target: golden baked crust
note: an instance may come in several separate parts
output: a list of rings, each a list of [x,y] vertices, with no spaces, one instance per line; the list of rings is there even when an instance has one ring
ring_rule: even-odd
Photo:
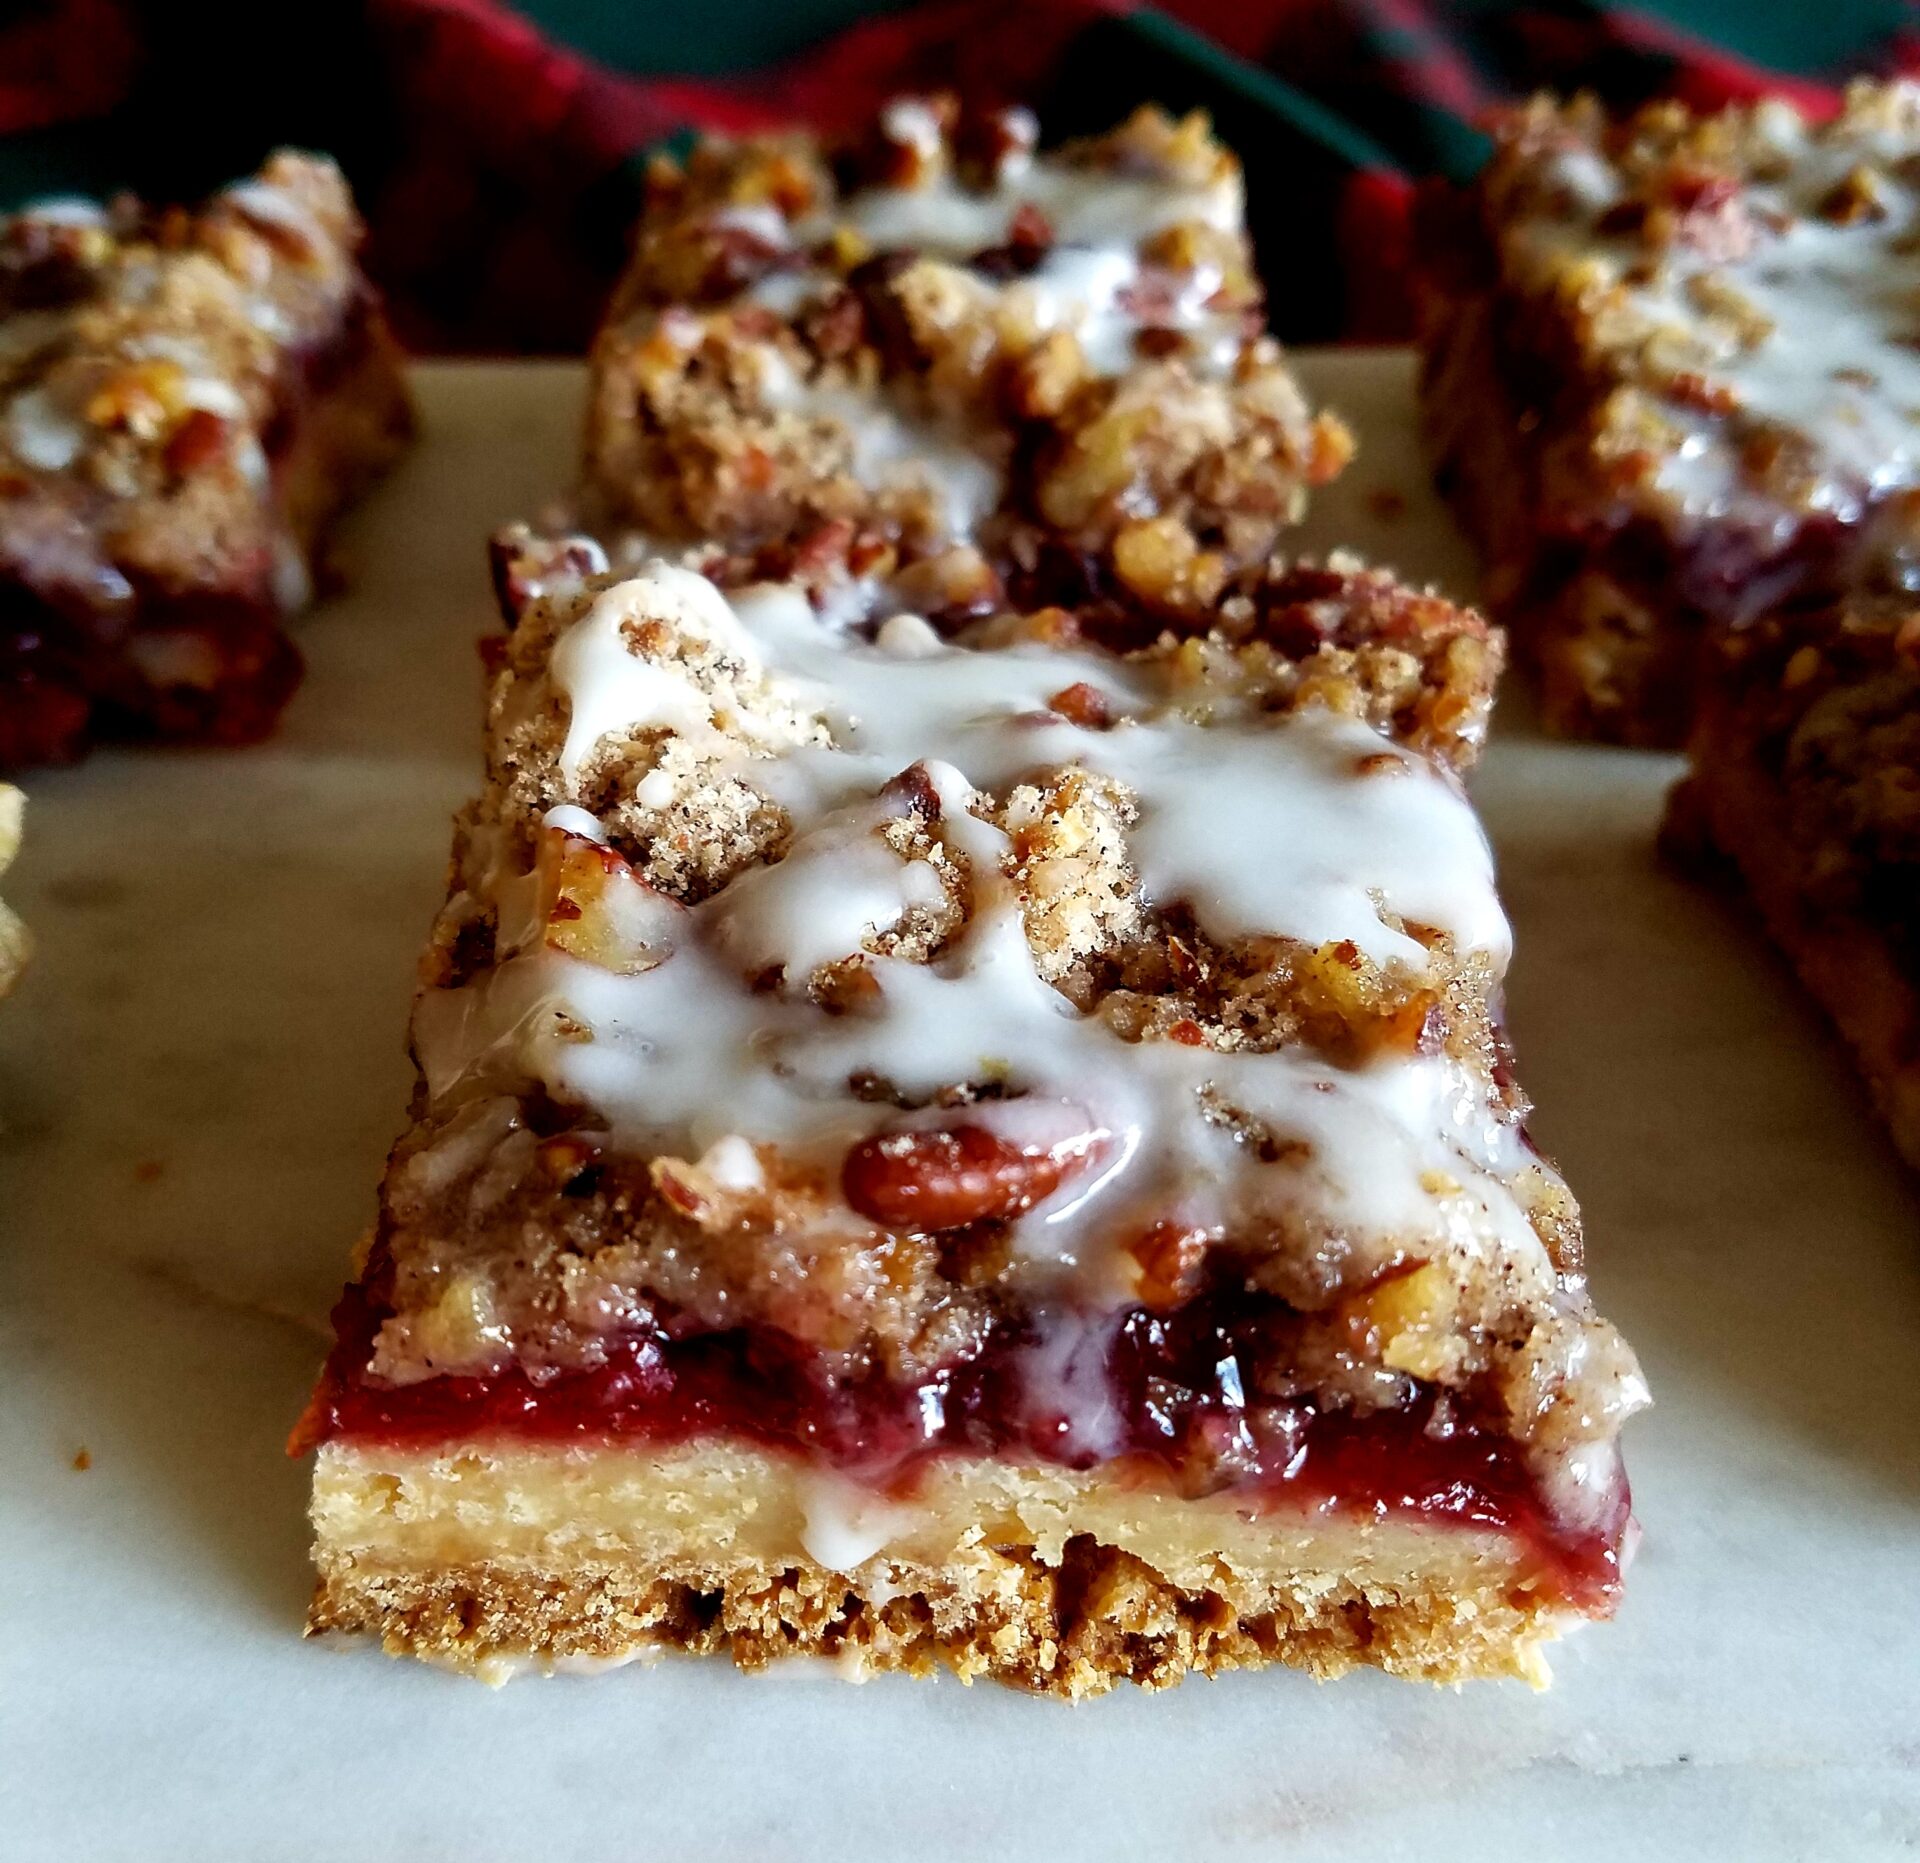
[[[1006,1554],[1000,1582],[986,1588],[941,1569],[904,1573],[901,1594],[882,1598],[804,1561],[775,1570],[697,1562],[668,1572],[609,1565],[541,1576],[474,1568],[401,1575],[352,1573],[318,1583],[308,1629],[377,1635],[388,1654],[413,1656],[504,1679],[520,1656],[537,1668],[589,1667],[656,1652],[727,1655],[742,1669],[755,1670],[786,1657],[829,1658],[850,1680],[890,1670],[924,1677],[943,1667],[968,1682],[983,1677],[1072,1701],[1102,1694],[1123,1681],[1158,1690],[1188,1677],[1282,1664],[1329,1681],[1362,1666],[1436,1684],[1512,1677],[1542,1686],[1547,1674],[1537,1646],[1557,1633],[1558,1605],[1497,1583],[1476,1594],[1456,1587],[1274,1586],[1250,1608],[1236,1609],[1217,1592],[1183,1592],[1122,1551],[1088,1545],[1057,1570],[1026,1554]]]
[[[1205,1504],[1144,1495],[1108,1478],[1005,1466],[950,1472],[949,1519],[895,1556],[873,1554],[846,1572],[825,1567],[787,1527],[800,1477],[780,1458],[717,1443],[644,1458],[637,1452],[606,1451],[608,1485],[648,1481],[656,1529],[623,1544],[617,1501],[602,1519],[581,1503],[594,1484],[594,1460],[577,1452],[508,1450],[491,1471],[485,1453],[435,1456],[368,1450],[324,1450],[316,1488],[320,1573],[307,1630],[378,1635],[390,1654],[419,1656],[502,1681],[523,1668],[591,1668],[666,1651],[724,1653],[749,1670],[792,1656],[829,1658],[848,1679],[888,1670],[991,1678],[1064,1699],[1085,1698],[1127,1681],[1158,1689],[1187,1677],[1279,1663],[1328,1679],[1365,1665],[1436,1684],[1503,1675],[1545,1684],[1544,1646],[1565,1626],[1567,1607],[1498,1536],[1364,1523],[1252,1526]],[[567,1459],[580,1534],[530,1540],[523,1517],[545,1521],[542,1463]]]

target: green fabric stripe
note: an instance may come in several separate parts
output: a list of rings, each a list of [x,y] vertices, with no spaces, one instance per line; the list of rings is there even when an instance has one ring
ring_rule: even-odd
[[[1125,25],[1152,47],[1196,68],[1233,95],[1277,115],[1354,166],[1398,170],[1400,165],[1381,144],[1304,92],[1237,57],[1193,29],[1148,5],[1126,13]]]

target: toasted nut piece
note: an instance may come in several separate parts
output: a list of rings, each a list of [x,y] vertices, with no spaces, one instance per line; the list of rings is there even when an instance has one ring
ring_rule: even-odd
[[[1126,1246],[1137,1264],[1136,1296],[1149,1309],[1167,1309],[1180,1305],[1196,1291],[1201,1268],[1212,1236],[1204,1229],[1160,1222]]]
[[[559,828],[544,830],[540,864],[544,940],[547,947],[623,976],[654,969],[672,951],[682,907],[642,881],[614,849]]]
[[[1045,1149],[1019,1147],[980,1125],[963,1124],[944,1129],[887,1133],[860,1143],[849,1152],[842,1168],[842,1192],[853,1209],[888,1228],[937,1232],[975,1223],[1012,1218],[1042,1201],[1087,1164],[1093,1149],[1087,1140]]]
[[[1451,1279],[1439,1265],[1427,1263],[1379,1282],[1347,1305],[1348,1324],[1374,1341],[1382,1364],[1424,1379],[1445,1379],[1466,1349],[1454,1326],[1457,1292]]]

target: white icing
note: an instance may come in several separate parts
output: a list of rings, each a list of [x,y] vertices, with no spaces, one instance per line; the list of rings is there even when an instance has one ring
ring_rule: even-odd
[[[1502,1180],[1529,1161],[1479,1083],[1446,1056],[1386,1058],[1367,1068],[1338,1068],[1303,1046],[1229,1055],[1170,1042],[1127,1044],[1042,980],[1028,945],[1006,835],[969,811],[978,788],[1003,793],[1021,778],[1076,763],[1121,780],[1140,800],[1130,840],[1150,900],[1184,900],[1213,935],[1277,934],[1317,945],[1346,939],[1384,965],[1425,955],[1381,908],[1504,962],[1508,939],[1479,825],[1451,780],[1357,721],[1317,710],[1282,718],[1223,713],[1204,726],[1177,712],[1157,670],[1089,652],[956,649],[890,616],[886,643],[868,643],[855,623],[872,596],[853,588],[818,612],[796,586],[763,586],[728,600],[693,572],[659,566],[595,596],[552,651],[550,677],[572,708],[564,755],[573,767],[602,736],[655,726],[713,735],[708,705],[684,678],[630,652],[623,625],[646,614],[758,664],[785,696],[824,715],[834,742],[737,765],[793,815],[786,858],[748,872],[687,913],[668,961],[622,976],[536,943],[466,988],[422,997],[414,1036],[432,1098],[501,1070],[594,1108],[622,1144],[690,1157],[741,1135],[828,1167],[884,1120],[848,1083],[877,1076],[916,1103],[967,1082],[1008,1092],[970,1114],[1026,1146],[1075,1142],[1085,1164],[1016,1225],[1015,1246],[1097,1304],[1124,1302],[1131,1286],[1117,1240],[1167,1218],[1208,1229],[1296,1223],[1538,1253],[1538,1240]],[[940,834],[969,867],[970,917],[935,962],[870,957],[877,998],[858,1013],[828,1015],[794,983],[942,896],[930,867],[901,859],[880,838],[890,779],[918,761],[941,802]],[[1126,718],[1106,731],[1085,731],[1046,709],[1047,696],[1079,681],[1097,686]],[[1282,1162],[1259,1168],[1236,1130],[1271,1137]],[[504,951],[520,949],[506,925],[514,881],[498,880]],[[774,965],[788,971],[786,990],[749,987]]]
[[[891,1502],[868,1486],[845,1478],[825,1468],[809,1469],[798,1482],[803,1512],[801,1544],[807,1555],[829,1571],[850,1576],[890,1544],[919,1525],[920,1512],[909,1505]]]
[[[56,195],[39,198],[29,203],[23,211],[23,217],[58,225],[88,227],[105,224],[105,210],[97,200],[77,195]]]
[[[309,207],[287,189],[255,179],[236,183],[223,190],[221,197],[250,219],[294,234],[315,247],[326,245],[326,234]]]
[[[932,162],[941,159],[944,147],[944,136],[938,119],[924,100],[910,97],[892,99],[883,109],[881,119],[883,132],[889,140],[913,151],[926,161]]]
[[[728,1134],[710,1145],[698,1162],[698,1168],[723,1189],[738,1192],[750,1192],[765,1186],[764,1170],[750,1142],[740,1134]]]
[[[1377,958],[1423,958],[1417,942],[1383,925],[1372,896],[1382,894],[1402,916],[1447,930],[1461,946],[1507,956],[1508,930],[1493,890],[1491,856],[1476,819],[1425,760],[1383,748],[1378,734],[1358,721],[1317,713],[1289,729],[1219,727],[1170,733],[1118,729],[1098,741],[1087,760],[1127,780],[1143,797],[1141,820],[1129,839],[1151,896],[1188,899],[1204,927],[1222,938],[1271,932],[1316,943],[1345,938]],[[1258,858],[1243,858],[1249,823],[1269,823]]]
[[[83,450],[87,438],[84,423],[45,386],[33,386],[14,396],[7,408],[5,427],[7,448],[23,463],[41,471],[57,472],[68,468]]]
[[[937,656],[946,651],[945,644],[938,631],[923,617],[909,613],[901,613],[888,617],[876,630],[875,645],[881,652],[896,658],[911,659]]]
[[[557,642],[549,665],[552,684],[569,701],[569,729],[559,762],[568,783],[576,783],[587,760],[608,734],[629,736],[663,729],[703,743],[720,739],[706,697],[686,670],[672,663],[633,654],[624,631],[637,612],[659,613],[681,629],[750,661],[753,651],[724,601],[705,579],[672,565],[656,564],[631,581],[614,585],[598,598],[586,617]]]
[[[1064,1460],[1108,1460],[1127,1446],[1127,1423],[1117,1405],[1108,1363],[1117,1316],[1065,1308],[1045,1311],[1035,1318],[1035,1342],[1022,1351],[1019,1382],[1026,1426],[1036,1441],[1045,1442]]]
[[[784,249],[789,245],[789,223],[779,209],[769,203],[733,204],[716,212],[712,218],[715,225],[744,232],[773,248]]]
[[[664,1660],[668,1652],[662,1647],[642,1644],[610,1655],[570,1654],[554,1655],[548,1652],[492,1651],[471,1663],[472,1676],[495,1691],[524,1676],[534,1674],[549,1679],[564,1676],[594,1677],[635,1664],[651,1667]],[[442,1656],[423,1650],[420,1655],[427,1663],[459,1673],[467,1673],[469,1666],[464,1659]]]
[[[1058,243],[1071,246],[1136,248],[1145,240],[1174,225],[1195,222],[1234,232],[1241,224],[1243,192],[1237,171],[1201,187],[1180,187],[1158,177],[1042,159],[1003,177],[991,190],[968,190],[943,167],[934,168],[922,186],[861,189],[841,203],[841,215],[873,248],[914,250],[956,259],[1005,244],[1019,209],[1030,205],[1044,215]]]
[[[763,392],[769,406],[807,418],[829,420],[843,427],[852,439],[852,473],[864,485],[918,482],[927,486],[938,499],[945,528],[953,535],[966,535],[1001,502],[1005,474],[972,437],[886,404],[871,394],[835,386],[801,382],[780,356],[770,350],[761,353]]]
[[[959,263],[1006,243],[1021,208],[1036,207],[1047,219],[1054,241],[1034,269],[1002,287],[1010,310],[1037,330],[1071,329],[1095,375],[1116,376],[1138,360],[1136,341],[1143,328],[1171,329],[1189,337],[1189,354],[1204,375],[1226,375],[1245,344],[1242,318],[1210,308],[1223,278],[1208,264],[1184,274],[1155,270],[1144,290],[1140,249],[1170,226],[1194,222],[1238,234],[1242,224],[1242,190],[1236,174],[1199,188],[1183,188],[1160,179],[1016,154],[1004,162],[994,188],[965,188],[945,168],[939,123],[923,104],[909,98],[890,106],[886,129],[890,139],[920,151],[930,168],[920,185],[859,190],[842,203],[838,217],[876,248],[909,251]],[[745,295],[784,318],[837,286],[833,273],[805,268],[776,270],[757,281]],[[755,218],[751,229],[775,245],[810,244],[828,231],[826,220],[809,220],[776,235]],[[730,209],[723,219],[768,211]]]
[[[561,804],[548,810],[543,819],[544,826],[604,844],[607,838],[604,830],[597,818],[585,809],[569,804]]]
[[[1139,361],[1137,339],[1145,328],[1176,330],[1189,338],[1189,351],[1205,376],[1226,375],[1245,342],[1240,315],[1216,312],[1209,305],[1223,282],[1217,269],[1205,265],[1185,274],[1155,272],[1151,290],[1143,285],[1143,269],[1131,246],[1089,246],[1055,245],[1034,272],[1008,287],[1009,296],[1025,302],[1036,328],[1073,330],[1090,369],[1101,377],[1118,375]]]
[[[1758,420],[1805,438],[1819,483],[1812,501],[1846,522],[1859,517],[1863,498],[1920,481],[1920,196],[1909,181],[1883,176],[1885,214],[1845,226],[1819,216],[1819,205],[1857,164],[1911,162],[1920,150],[1920,126],[1828,137],[1809,132],[1791,110],[1777,105],[1761,113],[1760,126],[1787,166],[1781,177],[1743,181],[1736,209],[1751,236],[1746,251],[1680,239],[1662,249],[1655,264],[1636,234],[1604,234],[1597,223],[1628,191],[1620,173],[1591,147],[1573,146],[1545,158],[1539,177],[1539,207],[1512,228],[1507,251],[1524,276],[1543,277],[1572,259],[1591,258],[1605,286],[1590,291],[1609,350],[1622,354],[1651,339],[1662,366],[1692,371],[1736,393],[1740,407],[1731,422],[1656,391],[1659,414],[1677,430],[1677,444],[1660,447],[1657,483],[1690,517],[1767,516],[1753,502],[1741,456],[1742,431]],[[1773,326],[1755,341],[1701,300],[1719,285],[1728,286]]]
[[[400,1181],[405,1189],[430,1200],[479,1168],[519,1124],[521,1107],[511,1096],[501,1095],[469,1102],[436,1136],[432,1144],[412,1154],[400,1171]]]
[[[791,319],[806,305],[820,298],[836,286],[837,281],[831,274],[808,267],[769,270],[757,279],[743,295],[747,301],[763,307],[782,319]]]
[[[880,837],[880,826],[895,810],[870,803],[834,813],[797,840],[782,860],[744,873],[728,889],[715,918],[715,932],[735,959],[752,973],[782,966],[790,979],[805,980],[818,967],[861,951],[868,937],[893,929],[913,908],[938,906],[946,897],[938,877],[926,862],[904,860]]]
[[[275,600],[282,613],[289,615],[296,614],[308,606],[313,596],[312,578],[305,552],[292,534],[282,533],[273,538],[271,582]]]
[[[232,436],[229,443],[231,460],[240,477],[257,491],[264,493],[270,490],[272,476],[271,465],[258,438],[251,430],[243,429]]]
[[[208,412],[227,420],[239,421],[247,418],[249,411],[245,400],[229,382],[206,376],[190,376],[178,389],[179,399],[184,406]]]

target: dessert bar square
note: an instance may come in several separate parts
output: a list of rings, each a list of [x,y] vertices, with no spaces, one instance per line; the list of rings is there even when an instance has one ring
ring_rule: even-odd
[[[301,662],[281,623],[308,600],[328,524],[403,445],[412,423],[397,352],[355,256],[361,232],[344,179],[327,159],[284,152],[195,211],[53,200],[0,220],[0,770],[74,758],[103,736],[240,741],[264,735],[297,682]]]
[[[1613,121],[1590,99],[1533,102],[1500,126],[1493,159],[1472,187],[1432,191],[1420,217],[1423,401],[1440,483],[1483,551],[1491,608],[1535,671],[1550,728],[1644,744],[1679,744],[1692,713],[1701,640],[1714,628],[1742,626],[1787,600],[1849,587],[1861,526],[1890,496],[1920,480],[1920,215],[1920,87],[1857,86],[1834,121],[1814,126],[1777,101],[1700,117],[1665,102]]]
[[[844,518],[928,559],[921,605],[962,614],[987,604],[981,561],[1026,603],[1077,599],[1116,582],[1150,598],[1213,594],[1231,569],[1260,559],[1352,449],[1339,420],[1310,410],[1270,335],[1243,222],[1241,168],[1199,119],[1143,109],[1116,131],[1037,154],[1035,122],[1024,110],[967,111],[939,98],[897,100],[865,136],[843,146],[800,135],[700,144],[683,166],[658,165],[632,262],[594,348],[583,493],[593,527],[748,550]]]
[[[1762,921],[1851,1048],[1903,1156],[1920,1166],[1920,742],[1920,605],[1908,591],[1920,530],[1911,495],[1890,503],[1872,538],[1873,568],[1847,596],[1790,603],[1719,639],[1708,662],[1690,748],[1690,775],[1675,793],[1667,826],[1668,849],[1684,857],[1717,854],[1731,868]]]
[[[1539,1647],[1566,1620],[1610,1609],[1630,1526],[1616,1431],[1644,1396],[1632,1355],[1588,1304],[1574,1200],[1529,1142],[1497,1009],[1509,938],[1461,776],[1483,741],[1502,644],[1479,618],[1353,562],[1287,563],[1270,546],[1347,444],[1337,422],[1310,414],[1266,337],[1239,227],[1238,169],[1200,125],[1145,111],[1113,135],[1042,157],[1019,113],[970,118],[937,101],[898,103],[850,150],[793,138],[711,148],[666,173],[596,355],[580,505],[598,535],[503,534],[493,561],[509,635],[492,650],[485,788],[465,816],[412,1027],[420,1086],[299,1444],[315,1448],[316,1628],[375,1632],[390,1648],[497,1672],[691,1649],[997,1677],[1067,1697],[1265,1661],[1432,1677],[1543,1673]]]
[[[412,1028],[421,1084],[298,1446],[315,1448],[316,1628],[373,1632],[391,1649],[499,1673],[690,1649],[996,1677],[1065,1696],[1280,1660],[1329,1676],[1363,1663],[1431,1680],[1544,1672],[1539,1647],[1569,1621],[1610,1611],[1630,1523],[1615,1434],[1644,1393],[1631,1353],[1588,1303],[1575,1201],[1529,1140],[1497,1007],[1509,943],[1485,841],[1458,784],[1484,733],[1500,647],[1479,618],[1352,563],[1266,565],[1233,577],[1204,623],[1151,636],[1109,608],[1010,610],[936,626],[833,528],[778,574],[734,556],[613,569],[591,539],[503,542],[513,628],[493,659],[486,787],[464,818]]]

